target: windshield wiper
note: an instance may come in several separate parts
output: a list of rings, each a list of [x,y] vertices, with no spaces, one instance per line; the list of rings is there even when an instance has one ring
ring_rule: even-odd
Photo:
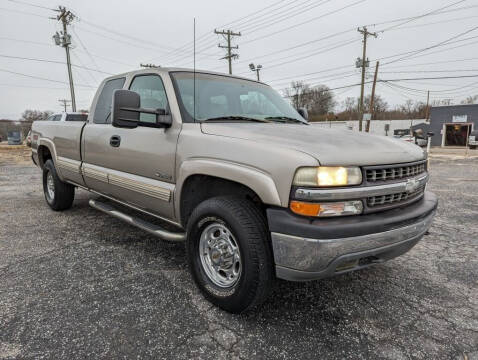
[[[264,118],[267,120],[281,122],[298,122],[304,124],[306,124],[306,122],[300,120],[295,118],[283,116],[273,116],[269,117]]]
[[[210,118],[203,120],[202,121],[202,122],[215,121],[230,120],[247,121],[260,122],[264,122],[268,123],[271,121],[261,119],[248,117],[240,116],[221,116],[219,117]]]

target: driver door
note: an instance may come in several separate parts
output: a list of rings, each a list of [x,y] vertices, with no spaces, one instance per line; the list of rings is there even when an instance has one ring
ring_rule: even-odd
[[[85,168],[91,167],[93,176],[84,178],[88,185],[98,182],[98,177],[95,172],[102,172],[107,174],[107,187],[103,183],[102,187],[109,196],[145,210],[172,219],[174,211],[172,196],[175,185],[175,151],[181,124],[173,122],[172,126],[168,128],[158,128],[139,126],[133,129],[112,127],[110,115],[105,124],[98,123],[88,124],[84,131],[84,156]],[[169,109],[168,99],[161,76],[157,74],[139,74],[132,79],[129,89],[138,93],[141,100],[141,107]],[[150,114],[141,114],[139,119],[143,122],[155,122],[155,116]],[[111,95],[108,99],[111,107]]]

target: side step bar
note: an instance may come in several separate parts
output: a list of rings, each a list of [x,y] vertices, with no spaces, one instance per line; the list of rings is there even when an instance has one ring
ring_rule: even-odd
[[[175,242],[181,242],[185,241],[186,237],[186,233],[176,232],[171,232],[164,229],[156,225],[143,220],[137,217],[128,215],[119,211],[111,205],[107,204],[91,199],[89,201],[89,205],[94,208],[119,219],[124,221],[129,224],[135,226],[156,236],[164,240]]]

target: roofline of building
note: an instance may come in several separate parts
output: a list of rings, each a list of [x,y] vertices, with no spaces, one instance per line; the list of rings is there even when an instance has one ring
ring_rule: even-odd
[[[431,108],[436,108],[453,107],[461,107],[474,106],[478,106],[478,104],[457,104],[455,105],[443,105],[435,106],[431,106]]]

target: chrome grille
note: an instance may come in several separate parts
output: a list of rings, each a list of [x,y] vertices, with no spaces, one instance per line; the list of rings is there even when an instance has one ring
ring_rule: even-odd
[[[423,195],[425,188],[425,184],[411,193],[407,192],[402,192],[391,194],[376,196],[372,196],[367,198],[367,204],[369,208],[371,208],[384,205],[397,204],[408,201],[411,201],[420,197]]]
[[[366,178],[367,182],[388,181],[407,178],[415,176],[425,172],[426,170],[426,162],[421,162],[408,165],[404,164],[403,166],[385,166],[377,168],[370,169],[366,169]]]

